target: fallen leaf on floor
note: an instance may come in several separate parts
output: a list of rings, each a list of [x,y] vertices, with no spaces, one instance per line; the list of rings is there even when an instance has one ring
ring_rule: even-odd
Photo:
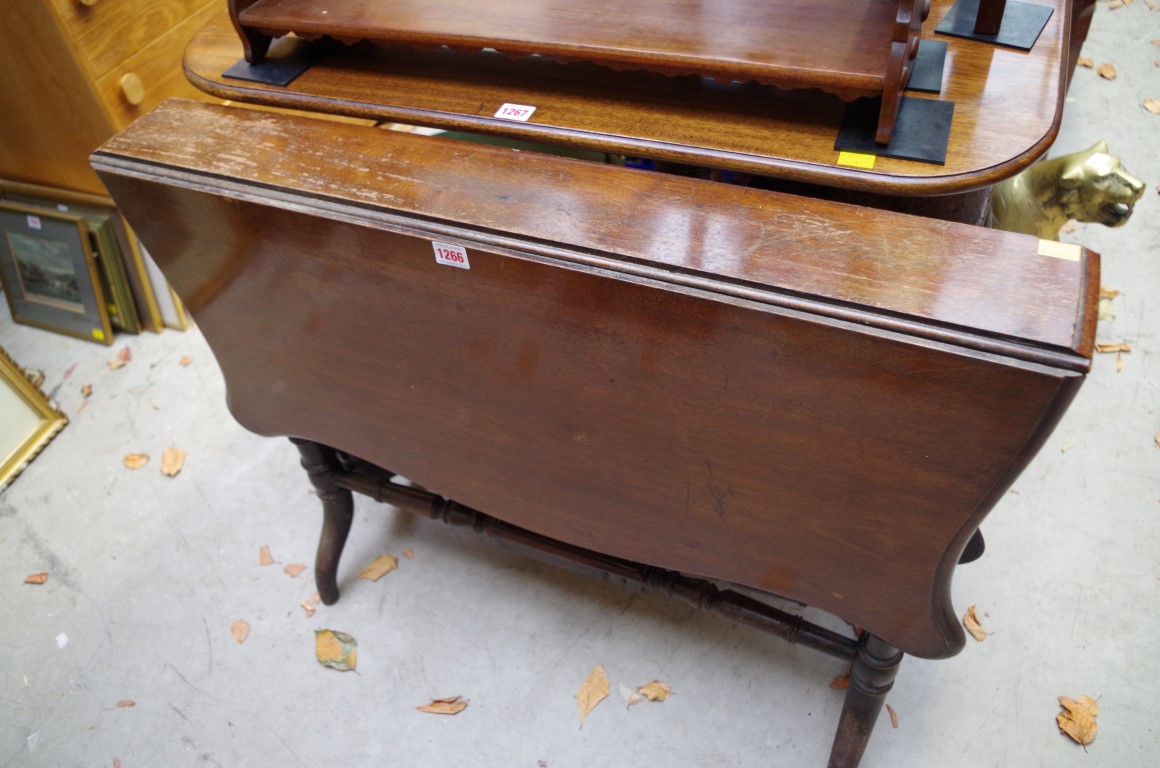
[[[460,696],[452,696],[443,698],[433,699],[430,703],[417,707],[418,711],[429,713],[447,715],[454,715],[464,710],[470,701]]]
[[[897,729],[899,725],[898,717],[895,711],[890,704],[885,704],[893,728]]]
[[[640,693],[650,701],[657,702],[662,702],[666,700],[671,692],[671,688],[665,683],[658,680],[655,680],[639,688]]]
[[[131,349],[127,346],[122,348],[118,354],[117,358],[120,362],[124,363],[128,363],[132,360],[132,356]]]
[[[107,362],[107,366],[112,370],[116,370],[124,367],[127,364],[121,360],[111,360]]]
[[[339,671],[350,671],[355,670],[357,657],[357,641],[349,634],[328,629],[316,630],[316,658],[321,665]]]
[[[626,686],[622,684],[618,684],[618,690],[621,696],[625,700],[627,708],[637,704],[644,699],[639,694]]]
[[[115,757],[114,756],[112,764],[112,768],[121,768],[121,762],[119,758]]]
[[[1115,365],[1117,372],[1121,372],[1124,367],[1123,357],[1121,352],[1117,352],[1116,356]]]
[[[1145,0],[1146,5],[1148,6],[1150,11],[1160,11],[1160,3],[1157,3],[1152,0]]]
[[[1060,705],[1065,711],[1058,714],[1056,719],[1061,732],[1067,735],[1080,744],[1085,746],[1092,743],[1096,735],[1097,727],[1095,719],[1098,714],[1098,707],[1096,701],[1087,696],[1082,696],[1076,700],[1060,695],[1059,700]]]
[[[1096,70],[1099,75],[1105,79],[1110,80],[1114,80],[1117,75],[1117,71],[1114,65],[1107,63],[1103,63]]]
[[[25,688],[29,687],[29,679],[27,675],[28,674],[23,674],[23,684]]]
[[[575,696],[577,700],[581,727],[589,714],[598,704],[608,696],[610,691],[608,677],[603,665],[597,665],[590,673]]]
[[[183,366],[189,366],[192,362],[192,358],[188,356],[182,356],[179,361],[179,364]]]
[[[362,579],[376,581],[386,574],[396,569],[398,564],[398,560],[388,553],[384,553],[375,559],[358,574],[357,579]]]
[[[304,611],[306,617],[309,618],[313,617],[316,613],[316,609],[314,604],[307,600],[302,600],[300,605]]]
[[[304,564],[288,564],[283,569],[284,573],[294,578],[300,575],[307,570],[307,566]]]
[[[49,573],[38,573],[30,575],[25,578],[24,583],[29,584],[40,585],[45,583],[49,577]]]
[[[86,384],[81,387],[81,391],[82,397],[86,399],[90,397],[92,393],[93,389],[92,384]]]
[[[162,457],[161,470],[166,476],[173,477],[177,475],[182,469],[187,455],[185,451],[176,447],[171,446],[164,449]]]
[[[131,470],[139,469],[143,467],[149,462],[150,458],[148,454],[140,453],[131,453],[124,456],[123,461],[125,467]]]
[[[271,565],[275,562],[271,554],[269,546],[263,546],[260,548],[259,559],[259,566],[265,566]]]
[[[1154,439],[1155,446],[1159,449],[1160,449],[1160,431],[1158,431],[1155,436]]]
[[[413,560],[414,554],[412,549],[409,547],[403,551],[403,557],[409,560]]]
[[[1119,296],[1122,293],[1117,289],[1111,288],[1101,285],[1099,292],[1099,298],[1104,299],[1113,299]]]
[[[1094,67],[1094,61],[1088,57],[1080,56],[1077,60],[1077,64],[1078,66],[1090,69]]]
[[[231,636],[235,642],[241,644],[245,642],[248,637],[250,630],[250,626],[246,621],[239,619],[232,624],[230,630]]]
[[[1131,347],[1126,343],[1121,342],[1117,343],[1096,343],[1096,352],[1103,353],[1122,352],[1131,353]]]
[[[1108,10],[1115,10],[1120,8],[1128,4],[1130,4],[1131,0],[1111,0],[1108,5]]]
[[[981,642],[989,635],[982,627],[977,617],[975,605],[971,605],[967,610],[963,618],[963,624],[976,640]]]
[[[115,708],[130,708],[135,706],[136,702],[133,700],[121,700],[115,703]]]
[[[1160,99],[1145,98],[1143,102],[1144,107],[1150,112],[1154,114],[1160,114]]]
[[[1103,321],[1109,321],[1115,319],[1116,315],[1116,311],[1111,299],[1106,299],[1100,298],[1098,305],[1098,320]]]
[[[830,688],[840,690],[848,689],[850,682],[850,676],[848,675],[841,675],[834,678],[829,685]]]

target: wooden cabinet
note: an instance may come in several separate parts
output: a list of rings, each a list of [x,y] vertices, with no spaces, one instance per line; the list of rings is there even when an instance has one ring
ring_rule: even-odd
[[[5,3],[4,21],[0,26],[0,178],[88,193],[104,194],[104,189],[88,163],[88,155],[101,143],[170,96],[208,99],[185,81],[181,64],[184,47],[220,6],[216,0],[13,0]]]

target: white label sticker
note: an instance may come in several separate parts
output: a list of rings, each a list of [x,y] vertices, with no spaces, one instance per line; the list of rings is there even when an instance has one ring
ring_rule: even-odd
[[[31,229],[38,230],[42,230],[42,225],[40,217],[33,215],[27,215],[26,218],[27,226]]]
[[[465,269],[470,269],[470,265],[466,251],[461,246],[432,241],[432,245],[437,263]]]
[[[517,121],[526,122],[536,110],[535,106],[505,103],[497,111],[494,116],[500,118]]]

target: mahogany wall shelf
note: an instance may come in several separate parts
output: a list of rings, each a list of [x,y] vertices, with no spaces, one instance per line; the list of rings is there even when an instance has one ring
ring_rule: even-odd
[[[272,39],[292,32],[309,40],[325,36],[348,42],[367,40],[430,47],[446,46],[471,53],[490,48],[514,57],[536,55],[560,61],[589,61],[616,69],[639,69],[671,75],[701,75],[724,83],[753,81],[786,89],[819,89],[848,101],[860,97],[881,97],[876,139],[882,145],[889,142],[901,93],[918,49],[922,22],[930,11],[930,0],[716,0],[708,4],[694,0],[589,0],[583,3],[559,0],[351,0],[337,4],[303,0],[229,0],[231,18],[244,45],[247,62],[260,62]]]

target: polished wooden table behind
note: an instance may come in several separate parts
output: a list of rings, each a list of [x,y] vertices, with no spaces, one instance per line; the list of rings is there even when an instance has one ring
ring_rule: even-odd
[[[772,176],[777,178],[886,195],[948,195],[984,188],[1021,170],[1045,152],[1057,133],[1063,102],[1071,5],[1067,0],[1040,0],[1054,11],[1033,50],[1026,52],[934,34],[933,29],[951,8],[951,0],[933,0],[922,37],[948,44],[942,95],[907,94],[914,98],[937,98],[955,103],[947,161],[943,166],[879,156],[872,170],[839,165],[834,143],[845,105],[839,98],[812,91],[782,91],[753,83],[728,83],[696,77],[674,77],[637,71],[618,72],[590,63],[562,64],[546,60],[363,44],[319,49],[314,65],[288,86],[273,86],[222,77],[225,70],[242,58],[242,47],[225,10],[190,43],[184,65],[193,84],[224,99],[493,134]],[[537,107],[528,123],[497,120],[494,115],[505,102]]]
[[[349,517],[350,487],[407,502],[408,494],[340,471],[359,457],[539,537],[665,570],[658,580],[674,588],[684,572],[738,583],[826,609],[864,629],[832,765],[855,766],[903,651],[932,659],[954,655],[965,642],[948,594],[953,569],[980,522],[1036,452],[1075,393],[1089,365],[1096,315],[1099,258],[1078,248],[1042,254],[1035,238],[898,214],[499,148],[186,102],[169,102],[93,155],[102,179],[194,315],[225,374],[232,414],[258,434],[296,436],[327,502],[319,581],[328,600]],[[489,524],[460,507],[432,497],[431,510]],[[854,655],[852,640],[834,641],[828,650]]]

